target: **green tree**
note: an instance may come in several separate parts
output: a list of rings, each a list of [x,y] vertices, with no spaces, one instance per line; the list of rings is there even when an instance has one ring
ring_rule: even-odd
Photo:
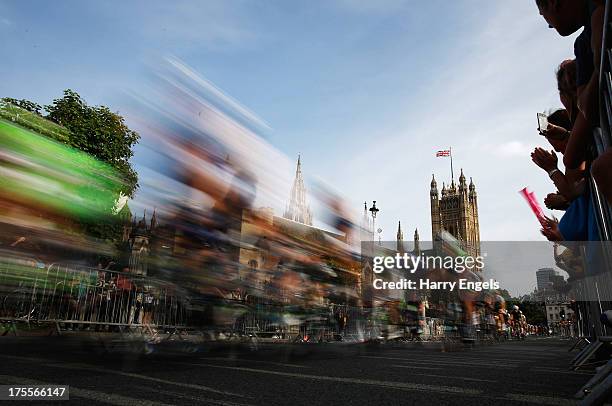
[[[499,291],[499,295],[507,302],[512,299],[512,298],[508,290],[504,289],[500,289]]]
[[[507,309],[512,310],[512,305],[517,305],[523,313],[527,319],[527,323],[536,325],[539,324],[545,324],[546,322],[545,304],[542,302],[536,302],[522,301],[518,298],[514,298],[507,302]]]
[[[133,154],[133,148],[140,138],[136,132],[128,128],[123,117],[104,106],[89,106],[74,90],[66,89],[62,98],[54,100],[52,104],[45,106],[45,110],[49,113],[46,118],[68,129],[70,133],[68,144],[91,155],[115,168],[121,175],[126,184],[121,192],[132,198],[138,186],[137,175],[129,161]]]
[[[3,102],[9,103],[26,110],[39,115],[42,115],[42,106],[36,103],[23,99],[16,99],[7,97],[2,99]]]

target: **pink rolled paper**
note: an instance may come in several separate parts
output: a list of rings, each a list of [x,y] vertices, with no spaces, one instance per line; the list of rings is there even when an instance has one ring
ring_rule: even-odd
[[[519,191],[519,192],[525,199],[529,205],[532,211],[535,215],[542,226],[545,227],[547,224],[545,216],[543,211],[535,196],[534,192],[530,191],[526,187]]]

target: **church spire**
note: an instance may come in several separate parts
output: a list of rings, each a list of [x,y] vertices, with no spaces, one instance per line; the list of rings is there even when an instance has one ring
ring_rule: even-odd
[[[403,242],[403,233],[401,229],[401,221],[398,221],[397,240],[397,250],[398,252],[402,252],[404,251]]]
[[[467,191],[467,187],[466,180],[465,176],[463,172],[463,170],[461,167],[461,173],[459,179],[459,191],[462,192]]]
[[[155,207],[154,210],[151,220],[150,225],[150,230],[152,231],[156,228],[157,224],[156,209]]]
[[[298,154],[298,159],[296,169],[296,178],[299,173],[301,176],[301,154]]]
[[[420,240],[418,230],[418,228],[415,228],[414,237],[414,251],[416,255],[419,255],[421,251],[420,250]]]
[[[301,155],[298,155],[298,158],[296,168],[295,177],[291,191],[289,204],[283,216],[284,218],[308,225],[312,225],[312,215],[306,201],[306,190],[301,169]]]

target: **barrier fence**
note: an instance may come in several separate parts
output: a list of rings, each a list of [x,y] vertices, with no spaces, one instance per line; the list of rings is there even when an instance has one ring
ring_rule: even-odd
[[[12,257],[4,257],[0,269],[0,320],[13,321],[47,323],[59,323],[69,328],[96,329],[113,326],[135,326],[154,325],[160,328],[172,328],[187,327],[187,310],[184,302],[180,300],[173,288],[146,278],[120,272],[54,264],[45,266],[34,260]]]
[[[384,307],[371,309],[335,303],[297,304],[282,300],[272,300],[264,295],[236,294],[232,291],[225,297],[188,294],[169,283],[134,274],[62,264],[43,265],[34,259],[4,255],[0,264],[0,321],[7,323],[52,323],[60,329],[91,331],[121,331],[127,328],[152,328],[158,330],[208,331],[213,339],[254,337],[260,340],[291,342],[325,342],[338,341],[361,342],[371,340],[421,340],[432,341],[461,339],[488,340],[497,338],[499,334],[491,315],[483,315],[470,327],[460,324],[456,320],[428,317],[408,317],[405,311],[403,317],[391,317]]]
[[[602,42],[601,47],[601,60],[599,64],[599,126],[594,127],[592,143],[592,161],[612,147],[612,13],[610,9],[610,2],[606,2]],[[586,289],[597,292],[589,295],[588,299],[579,301],[579,315],[578,326],[580,335],[591,337],[605,336],[609,334],[608,328],[600,322],[600,317],[603,311],[612,308],[612,302],[610,294],[612,290],[612,250],[609,244],[604,244],[603,249],[606,272],[606,276],[598,276],[599,280],[594,282],[582,282],[574,283],[575,289],[580,291]],[[599,192],[598,187],[593,177],[589,174],[589,193],[594,212],[600,239],[606,242],[612,240],[612,208]],[[587,275],[593,271],[586,267]]]

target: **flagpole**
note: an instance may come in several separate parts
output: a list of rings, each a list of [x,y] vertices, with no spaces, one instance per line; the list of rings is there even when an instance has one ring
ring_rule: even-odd
[[[451,170],[451,185],[454,181],[453,165],[452,156],[452,147],[449,147],[450,160]]]

